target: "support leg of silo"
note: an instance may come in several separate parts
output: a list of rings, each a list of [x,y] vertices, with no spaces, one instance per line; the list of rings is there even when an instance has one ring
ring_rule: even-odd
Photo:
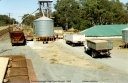
[[[48,41],[52,40],[51,39],[51,37],[48,37]]]
[[[120,46],[121,49],[123,49],[125,44],[123,42]]]
[[[48,43],[49,39],[49,37],[47,37],[47,39],[46,43]]]
[[[53,37],[51,37],[51,41],[53,41]]]
[[[51,37],[51,41],[53,41],[53,37]]]
[[[52,37],[51,36],[51,41],[53,41]]]
[[[50,37],[46,37],[46,43],[49,39],[48,38]]]
[[[125,43],[123,43],[123,50],[125,47]]]

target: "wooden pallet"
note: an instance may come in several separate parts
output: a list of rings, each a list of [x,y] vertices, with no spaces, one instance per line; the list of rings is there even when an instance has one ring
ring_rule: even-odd
[[[9,60],[9,58],[1,57],[0,58],[0,83],[2,83],[6,72],[7,67]]]
[[[36,75],[34,71],[34,69],[32,65],[32,63],[30,59],[26,59],[24,55],[19,55],[15,56],[16,55],[12,56],[6,56],[3,58],[9,58],[9,59],[8,63],[9,61],[7,68],[6,66],[7,70],[4,72],[6,72],[4,76],[4,82],[0,82],[1,83],[38,83],[38,81]]]
[[[28,69],[26,68],[19,68],[11,67],[13,68],[8,68],[7,75],[5,76],[9,77],[22,76],[28,76]]]

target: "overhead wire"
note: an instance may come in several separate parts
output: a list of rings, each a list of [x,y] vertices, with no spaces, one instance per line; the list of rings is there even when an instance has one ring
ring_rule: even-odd
[[[23,21],[28,17],[33,14],[39,10],[39,8],[37,9],[33,12],[32,13],[27,15],[26,17],[22,18],[21,24],[20,22],[16,27],[17,28],[19,28]]]

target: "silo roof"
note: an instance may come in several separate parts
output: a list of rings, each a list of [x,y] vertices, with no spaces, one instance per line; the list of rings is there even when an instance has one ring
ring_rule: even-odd
[[[85,30],[81,31],[80,33],[85,35],[86,36],[98,36],[96,37],[101,36],[99,37],[104,36],[108,36],[106,37],[111,36],[121,36],[122,34],[122,30],[128,27],[128,25],[127,24],[123,24],[119,25],[120,24],[116,24],[114,25],[100,25],[94,26]]]
[[[46,20],[53,20],[47,17],[44,16],[35,20],[34,21]]]

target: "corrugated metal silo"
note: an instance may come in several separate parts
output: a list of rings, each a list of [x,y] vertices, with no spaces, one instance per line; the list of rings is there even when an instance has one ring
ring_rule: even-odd
[[[128,28],[126,28],[122,30],[122,40],[124,43],[128,43]]]
[[[53,20],[47,17],[44,16],[38,19],[34,20],[34,32],[36,36],[41,37],[46,37],[53,36],[54,35],[53,24],[54,26],[53,21]]]

